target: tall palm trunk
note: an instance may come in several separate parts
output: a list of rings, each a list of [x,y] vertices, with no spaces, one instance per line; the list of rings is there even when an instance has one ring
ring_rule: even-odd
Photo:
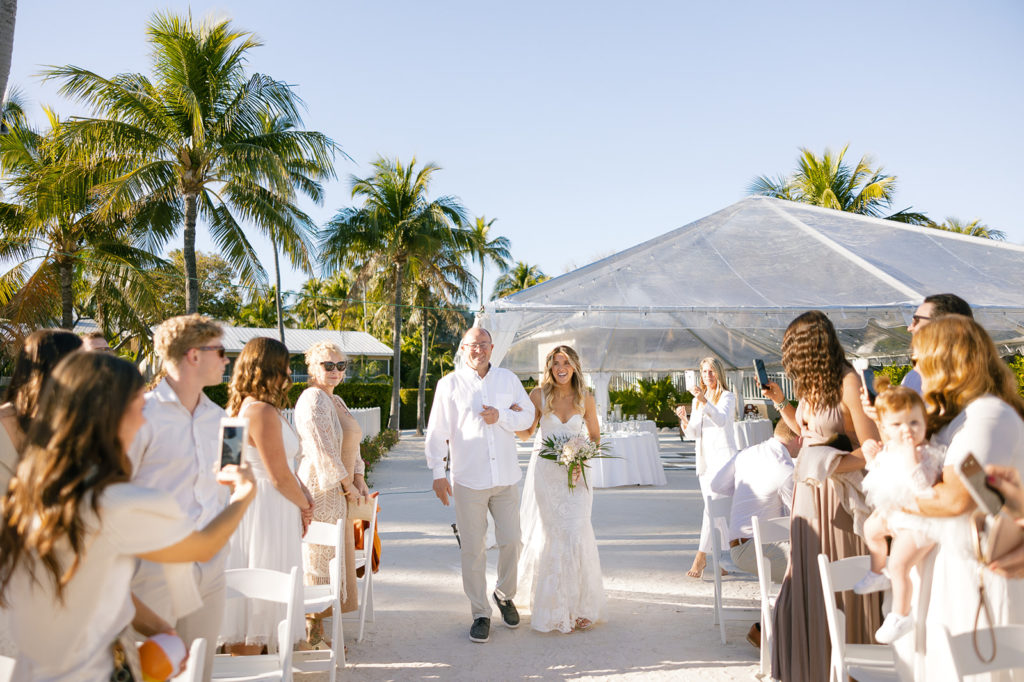
[[[276,242],[272,240],[274,255],[274,263],[276,283],[275,298],[276,313],[279,338],[283,345],[285,341],[282,312],[281,281],[278,252]]]
[[[17,6],[17,0],[0,0],[0,96],[6,96],[7,87],[11,64],[14,40]]]
[[[186,314],[198,313],[199,287],[195,248],[197,209],[197,194],[186,194],[185,199],[185,216],[184,235],[183,258],[186,278],[185,287]]]
[[[428,320],[425,310],[421,310],[421,352],[417,404],[417,417],[416,436],[422,436],[426,426],[425,413],[425,393],[428,362],[428,353],[429,349],[428,336]]]
[[[73,330],[74,321],[73,316],[73,275],[74,263],[71,258],[66,256],[60,258],[57,263],[59,272],[59,276],[61,299],[61,327],[68,330]]]
[[[393,318],[393,386],[391,402],[391,412],[389,424],[390,429],[399,430],[400,419],[401,353],[401,336],[402,314],[401,308],[402,296],[402,264],[395,262],[395,286]]]
[[[480,310],[482,311],[484,308],[484,278],[485,262],[481,256],[481,266],[480,289]]]

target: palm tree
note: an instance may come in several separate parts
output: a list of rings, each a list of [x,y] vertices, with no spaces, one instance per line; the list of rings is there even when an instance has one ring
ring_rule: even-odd
[[[497,219],[486,220],[485,216],[475,218],[475,223],[469,230],[472,240],[472,244],[469,250],[471,258],[479,262],[480,266],[479,292],[480,298],[480,307],[482,311],[484,304],[484,277],[485,265],[488,260],[503,273],[508,269],[510,256],[510,241],[504,235],[488,240],[490,228]]]
[[[277,294],[275,287],[271,286],[265,291],[253,291],[248,303],[242,306],[235,320],[236,325],[247,327],[262,328],[271,328],[277,320]],[[291,325],[292,320],[289,310],[285,307],[284,316],[284,321]]]
[[[390,428],[397,429],[399,424],[401,372],[402,309],[410,273],[437,256],[447,246],[464,250],[470,245],[467,232],[459,228],[466,220],[465,210],[455,197],[443,196],[428,202],[427,196],[431,177],[439,168],[431,163],[417,170],[415,157],[407,167],[399,159],[391,160],[382,157],[373,162],[374,173],[369,178],[352,177],[352,198],[362,198],[364,206],[343,208],[325,225],[321,243],[321,259],[329,270],[358,267],[358,279],[362,282],[372,279],[386,282],[393,297],[392,320],[393,374]]]
[[[789,200],[812,205],[913,224],[929,224],[929,219],[923,214],[904,209],[886,216],[891,207],[896,188],[896,177],[884,174],[882,168],[871,168],[872,160],[867,154],[853,167],[843,161],[848,145],[835,156],[827,147],[821,158],[807,148],[801,148],[796,170],[791,176],[780,176],[775,179],[764,176],[757,177],[748,188],[748,193]]]
[[[538,266],[521,261],[517,261],[514,266],[497,280],[491,297],[493,299],[505,297],[545,281],[550,278],[542,272]]]
[[[6,94],[12,58],[17,8],[17,0],[0,0],[0,95]]]
[[[978,219],[967,222],[954,217],[948,217],[942,224],[933,224],[932,226],[940,229],[952,232],[995,240],[1003,241],[1007,238],[1005,232],[987,226]]]
[[[263,285],[267,276],[239,220],[249,221],[303,266],[307,262],[309,219],[291,203],[297,179],[292,164],[299,159],[309,160],[319,169],[331,169],[336,144],[322,133],[289,129],[267,129],[267,121],[284,120],[293,128],[299,126],[301,101],[288,85],[262,74],[247,75],[244,68],[249,51],[262,44],[253,34],[238,31],[225,19],[195,25],[191,17],[157,12],[147,26],[154,78],[133,72],[108,78],[72,65],[50,68],[45,77],[62,81],[61,93],[90,105],[96,116],[77,120],[66,127],[67,139],[89,158],[114,158],[126,164],[128,170],[106,183],[100,196],[102,214],[131,211],[144,196],[162,202],[168,211],[183,214],[186,312],[197,311],[199,295],[195,248],[197,218],[204,218],[214,241],[246,286]]]

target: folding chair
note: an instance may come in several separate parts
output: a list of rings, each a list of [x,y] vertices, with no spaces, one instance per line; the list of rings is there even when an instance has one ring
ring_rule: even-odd
[[[846,558],[829,563],[827,555],[818,554],[818,560],[828,628],[831,645],[830,682],[846,682],[848,676],[860,682],[885,682],[898,680],[892,646],[873,644],[847,644],[845,615],[836,605],[835,592],[850,591],[870,566],[870,557],[866,555]]]
[[[329,565],[330,582],[326,585],[307,585],[303,587],[304,612],[308,615],[322,612],[328,608],[332,608],[332,630],[329,662],[330,668],[330,682],[335,682],[337,667],[345,665],[344,642],[341,608],[340,576],[342,575],[345,556],[345,525],[351,522],[346,519],[339,519],[335,524],[313,521],[308,528],[303,540],[305,544],[329,546],[335,548],[335,554]],[[305,659],[309,654],[318,652],[295,652]]]
[[[212,679],[239,682],[250,680],[274,680],[282,682],[293,682],[293,650],[292,635],[296,618],[301,617],[299,602],[301,598],[301,572],[299,567],[292,567],[290,574],[271,570],[250,568],[226,570],[227,598],[240,597],[286,604],[286,617],[278,626],[278,650],[276,654],[249,656],[237,656],[219,655],[214,658]]]
[[[379,493],[375,493],[371,498],[369,504],[355,505],[349,507],[349,522],[356,520],[369,521],[369,526],[364,532],[364,550],[355,550],[355,565],[357,569],[363,567],[363,577],[358,579],[358,610],[355,615],[346,619],[359,621],[357,642],[361,642],[364,635],[365,622],[374,622],[373,607],[372,571],[371,560],[373,545],[376,529],[376,520],[379,497]]]
[[[966,675],[974,675],[991,672],[1015,670],[1019,672],[1024,670],[1024,625],[1003,625],[985,629],[983,625],[977,634],[978,647],[985,656],[991,655],[994,642],[995,654],[992,660],[988,662],[982,661],[975,649],[973,631],[952,635],[947,627],[943,626],[944,633],[949,645],[957,677],[962,680]]]
[[[196,638],[192,643],[189,649],[189,656],[186,668],[181,674],[176,677],[172,678],[172,682],[200,682],[203,678],[203,672],[206,655],[207,645],[207,640],[204,638]]]
[[[732,498],[728,497],[714,499],[710,495],[704,499],[708,510],[712,541],[711,566],[714,577],[714,595],[713,624],[719,626],[722,645],[726,643],[725,619],[728,611],[729,620],[746,620],[758,618],[758,610],[754,608],[730,607],[724,607],[722,603],[722,580],[720,562],[720,558],[722,551],[722,537],[715,520],[723,519],[727,521],[731,512]]]
[[[760,674],[765,675],[770,674],[770,658],[774,640],[772,625],[772,612],[777,594],[771,594],[770,588],[773,583],[771,576],[771,569],[765,557],[763,548],[765,544],[790,541],[790,516],[778,517],[762,520],[755,515],[752,519],[753,538],[758,576],[761,605],[760,636]]]
[[[10,682],[14,674],[16,659],[5,656],[0,656],[0,682]]]

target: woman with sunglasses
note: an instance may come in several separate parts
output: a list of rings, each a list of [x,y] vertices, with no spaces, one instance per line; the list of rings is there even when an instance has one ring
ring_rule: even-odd
[[[334,393],[334,388],[344,380],[348,361],[338,346],[329,342],[321,342],[309,348],[305,355],[309,373],[308,387],[300,396],[295,407],[295,421],[302,445],[303,458],[298,473],[314,498],[314,520],[333,524],[347,517],[347,505],[368,503],[370,494],[364,479],[364,463],[360,455],[361,428],[341,397]],[[334,556],[333,548],[316,545],[303,545],[303,560],[306,585],[321,585],[330,583],[329,565]],[[355,545],[353,525],[346,524],[345,570],[341,576],[342,612],[349,612],[358,609],[354,557]],[[323,642],[322,619],[330,614],[329,610],[309,618],[309,643],[315,647]]]

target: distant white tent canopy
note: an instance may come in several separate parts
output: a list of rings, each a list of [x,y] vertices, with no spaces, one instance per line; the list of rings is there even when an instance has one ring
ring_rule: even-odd
[[[291,354],[304,354],[306,350],[321,341],[328,341],[338,345],[347,357],[360,356],[370,358],[391,359],[393,355],[392,349],[369,334],[361,331],[349,331],[300,329],[284,328],[284,342]],[[247,342],[256,337],[264,337],[279,338],[278,329],[223,326],[223,343],[226,353],[230,356],[239,354]]]
[[[539,372],[549,348],[565,342],[579,350],[587,370],[599,373],[634,371],[672,372],[695,367],[708,353],[721,357],[728,367],[747,369],[755,357],[778,367],[784,329],[798,314],[814,308],[829,314],[849,354],[882,363],[907,360],[910,337],[905,328],[925,295],[952,292],[969,301],[979,321],[1007,351],[1024,344],[1024,247],[764,197],[750,197],[693,223],[579,269],[486,305],[477,323],[491,330],[496,345],[491,361],[524,375]]]

